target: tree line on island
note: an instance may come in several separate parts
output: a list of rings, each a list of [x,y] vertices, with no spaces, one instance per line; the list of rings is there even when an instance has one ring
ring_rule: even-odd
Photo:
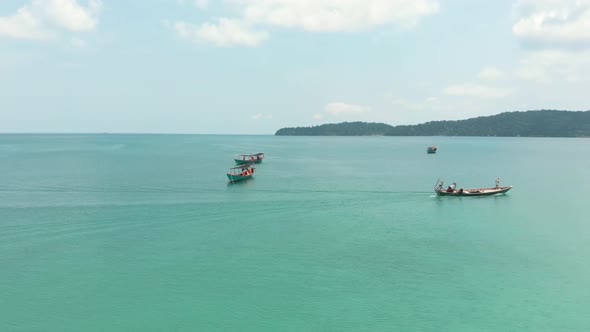
[[[519,136],[526,137],[590,137],[590,111],[573,111],[539,110],[540,111],[507,112],[491,116],[485,116],[463,120],[449,121],[433,121],[415,125],[405,125],[393,126],[383,123],[349,122],[334,124],[326,124],[309,127],[296,127],[279,129],[274,135],[297,136],[492,136],[515,137]]]

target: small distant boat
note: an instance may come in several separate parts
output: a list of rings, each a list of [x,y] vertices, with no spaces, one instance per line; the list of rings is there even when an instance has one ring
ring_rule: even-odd
[[[435,146],[431,146],[427,147],[427,152],[428,154],[432,154],[437,152],[437,147]]]
[[[240,181],[252,178],[253,175],[255,171],[255,168],[251,165],[253,164],[244,164],[234,167],[230,168],[228,173],[227,174],[228,179],[232,182]]]
[[[241,165],[241,164],[256,163],[261,163],[264,158],[264,154],[262,153],[258,153],[254,154],[251,154],[239,155],[234,159],[236,164]]]
[[[469,188],[465,189],[463,188],[457,189],[455,183],[447,188],[445,189],[443,186],[443,182],[439,179],[436,184],[434,190],[437,195],[442,196],[486,196],[490,195],[503,194],[512,189],[512,186],[499,186],[499,180],[496,181],[496,187],[486,188]]]

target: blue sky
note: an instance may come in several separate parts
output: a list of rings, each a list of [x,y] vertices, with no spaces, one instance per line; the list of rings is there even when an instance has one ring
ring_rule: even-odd
[[[271,134],[279,128],[359,120],[411,125],[431,120],[460,119],[503,112],[533,109],[589,110],[590,62],[590,0],[528,0],[506,1],[440,0],[133,0],[1,0],[0,5],[0,132],[125,132],[229,134]]]

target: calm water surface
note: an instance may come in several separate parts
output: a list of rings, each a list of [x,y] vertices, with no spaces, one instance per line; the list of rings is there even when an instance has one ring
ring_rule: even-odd
[[[127,135],[0,135],[0,331],[549,331],[590,331],[590,139],[476,138],[205,136]],[[432,189],[438,177],[462,187],[493,186],[497,176],[515,188],[508,195],[479,198],[434,197]],[[230,185],[225,176],[235,154],[262,151],[268,155],[251,181]],[[436,155],[426,155],[425,147],[434,144],[440,148]]]

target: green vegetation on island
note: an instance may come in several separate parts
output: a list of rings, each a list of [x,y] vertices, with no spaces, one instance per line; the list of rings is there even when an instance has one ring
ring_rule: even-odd
[[[395,127],[386,124],[380,123],[352,122],[343,122],[345,123],[333,124],[326,124],[318,126],[308,127],[283,128],[277,131],[274,135],[299,136],[360,136],[381,135],[385,135]]]
[[[301,136],[370,136],[374,135],[395,136],[495,136],[514,137],[518,136],[529,137],[590,137],[590,111],[571,111],[542,110],[538,111],[514,112],[501,113],[497,115],[480,117],[463,120],[449,121],[433,121],[415,125],[408,125],[392,126],[382,123],[348,122],[307,127],[283,128],[278,130],[274,135]]]

